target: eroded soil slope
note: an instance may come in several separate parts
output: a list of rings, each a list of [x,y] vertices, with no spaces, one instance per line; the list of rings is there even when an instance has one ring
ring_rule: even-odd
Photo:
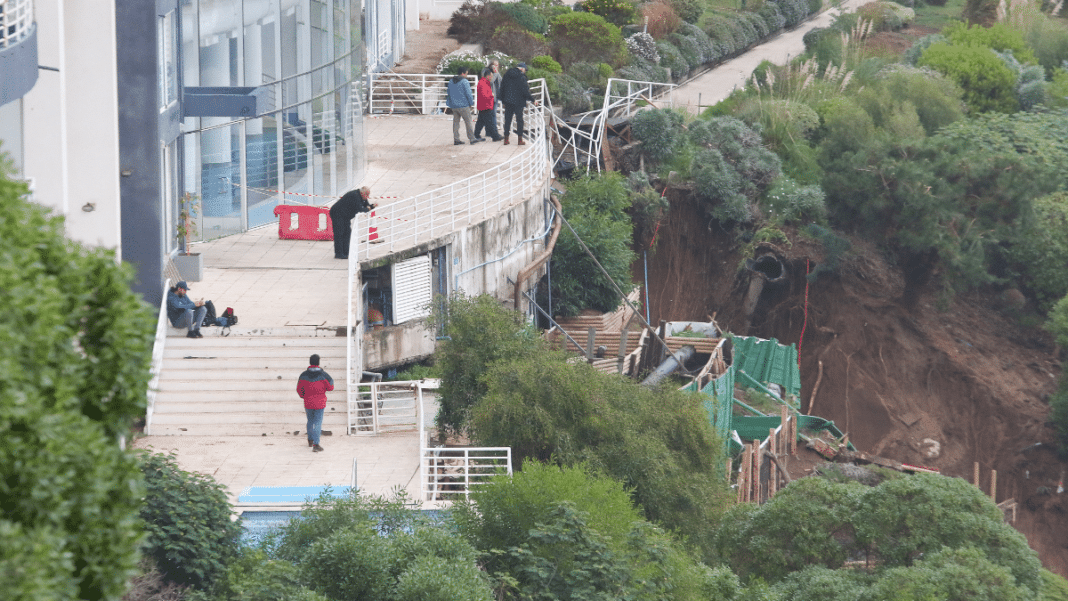
[[[1015,526],[1025,534],[1047,568],[1068,576],[1068,495],[1055,492],[1066,468],[1052,450],[1053,433],[1046,424],[1048,395],[1053,391],[1060,368],[1051,343],[1041,331],[1023,329],[1007,316],[994,295],[958,297],[940,311],[935,290],[918,290],[913,304],[902,301],[906,287],[898,269],[887,264],[881,253],[855,238],[835,273],[825,273],[806,286],[806,274],[826,259],[822,243],[791,235],[795,243],[761,247],[785,260],[787,282],[766,288],[749,321],[743,308],[749,284],[749,272],[738,270],[743,243],[711,221],[691,202],[687,191],[669,190],[673,208],[658,229],[654,249],[648,253],[651,321],[715,318],[726,329],[796,344],[801,338],[802,404],[814,413],[834,420],[858,448],[903,462],[938,467],[944,474],[972,479],[974,461],[980,463],[983,489],[989,491],[990,470],[997,470],[997,501],[1014,498],[1021,503]],[[644,277],[640,259],[635,276]]]

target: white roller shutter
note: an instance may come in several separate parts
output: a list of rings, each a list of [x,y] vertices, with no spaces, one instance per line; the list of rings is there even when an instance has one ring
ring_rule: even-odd
[[[430,305],[432,294],[432,264],[430,256],[421,256],[394,264],[392,268],[393,311],[394,323],[401,324],[413,319],[422,318],[429,315]]]

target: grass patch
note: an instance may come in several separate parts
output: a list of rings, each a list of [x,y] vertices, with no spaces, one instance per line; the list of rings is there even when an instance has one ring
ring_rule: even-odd
[[[916,18],[914,22],[914,26],[932,28],[940,31],[947,25],[954,22],[961,21],[961,17],[965,0],[948,0],[944,6],[937,6],[925,4],[916,6],[915,9]]]

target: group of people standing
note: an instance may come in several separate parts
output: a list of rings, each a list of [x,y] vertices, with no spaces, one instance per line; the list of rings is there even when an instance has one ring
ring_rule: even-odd
[[[526,74],[527,66],[523,61],[511,68],[502,76],[499,72],[499,61],[493,60],[490,65],[483,69],[476,87],[477,99],[473,95],[467,78],[470,70],[466,65],[459,67],[455,76],[448,82],[447,89],[446,106],[454,113],[453,125],[454,145],[461,145],[465,143],[460,137],[459,126],[462,119],[465,126],[467,138],[470,144],[486,141],[482,134],[483,130],[494,141],[502,141],[506,145],[510,143],[509,135],[514,117],[519,145],[525,145],[524,134],[523,112],[527,102],[540,103],[532,96]],[[500,134],[497,125],[497,109],[501,104],[504,109],[504,136]],[[477,111],[477,122],[472,126],[472,109]]]

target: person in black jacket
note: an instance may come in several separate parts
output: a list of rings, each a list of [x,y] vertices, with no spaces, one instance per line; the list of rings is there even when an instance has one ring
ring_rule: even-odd
[[[377,205],[369,203],[370,189],[365,186],[357,190],[353,190],[346,193],[330,208],[329,213],[332,224],[335,259],[348,259],[351,231],[351,222],[357,213],[368,212],[374,209]]]
[[[518,145],[524,145],[523,132],[524,132],[523,113],[526,102],[530,101],[536,105],[540,103],[532,96],[526,74],[527,67],[525,63],[521,62],[516,66],[508,70],[503,77],[500,88],[500,99],[504,106],[504,137],[503,144],[508,145],[513,114],[515,116],[518,136]]]

